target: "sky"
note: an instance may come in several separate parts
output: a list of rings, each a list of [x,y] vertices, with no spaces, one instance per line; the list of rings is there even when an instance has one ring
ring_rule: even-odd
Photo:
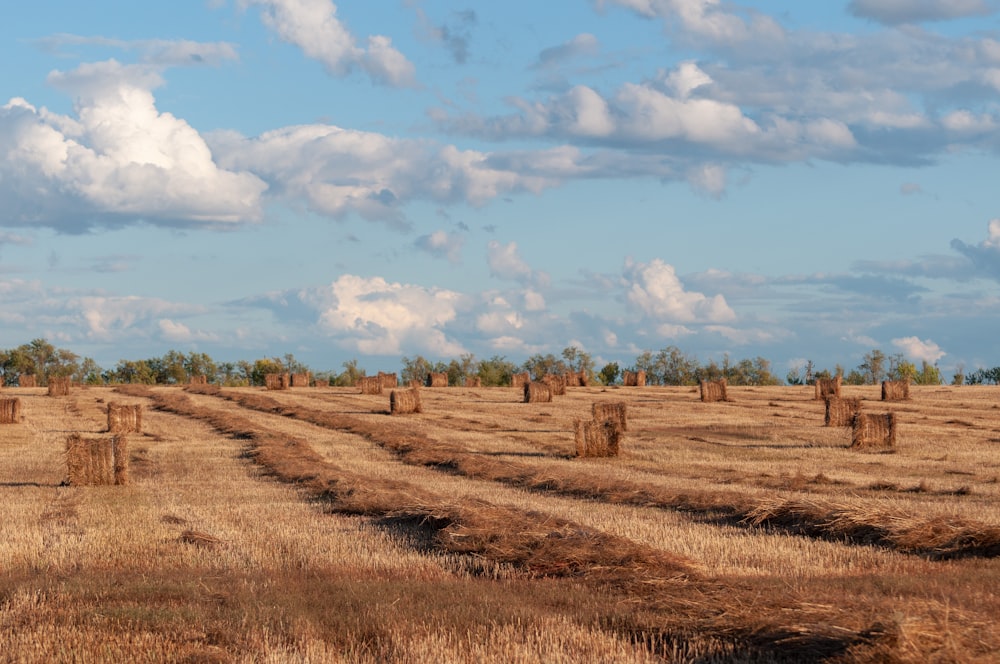
[[[1000,365],[1000,3],[996,0],[736,0],[570,0],[486,2],[431,0],[180,0],[170,3],[41,0],[5,7],[0,43],[0,349],[42,338],[110,368],[123,359],[158,357],[170,350],[207,353],[220,362],[293,355],[316,371],[337,370],[352,358],[369,371],[397,369],[403,357],[446,361],[464,354],[520,361],[575,345],[596,360],[629,366],[641,352],[675,346],[702,361],[765,357],[779,377],[811,359],[818,368],[855,368],[872,349],[937,364],[944,373]]]

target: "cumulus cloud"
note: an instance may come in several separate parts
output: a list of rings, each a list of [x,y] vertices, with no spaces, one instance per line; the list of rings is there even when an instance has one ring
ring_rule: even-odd
[[[885,24],[892,25],[948,20],[965,17],[990,15],[997,11],[996,4],[981,0],[851,0],[848,7],[851,14]]]
[[[415,242],[415,246],[437,258],[443,258],[454,264],[461,263],[461,251],[464,244],[464,237],[459,234],[450,234],[443,230],[439,230],[427,235],[420,236]]]
[[[1000,280],[1000,218],[995,218],[988,223],[988,235],[986,239],[977,245],[969,245],[957,239],[952,240],[951,247],[970,260],[978,273]]]
[[[162,339],[168,342],[175,343],[182,343],[186,344],[194,342],[216,342],[220,340],[219,336],[215,334],[191,330],[187,325],[168,319],[160,319],[157,324]]]
[[[265,183],[254,175],[220,168],[202,137],[188,124],[170,113],[159,113],[151,90],[163,83],[156,70],[143,66],[128,66],[112,61],[82,65],[72,72],[53,72],[48,79],[52,85],[74,96],[76,117],[57,115],[17,97],[0,108],[0,198],[6,201],[0,224],[10,226],[49,226],[65,232],[82,232],[94,225],[120,225],[138,221],[166,225],[228,225],[259,220]]]
[[[367,37],[367,48],[358,47],[354,36],[337,17],[337,6],[329,0],[238,0],[241,7],[260,6],[263,23],[275,32],[282,40],[296,45],[309,57],[321,62],[330,74],[338,77],[347,75],[356,67],[361,68],[377,83],[398,87],[415,85],[415,67],[405,56],[393,47],[391,38],[380,35]]]
[[[893,339],[892,344],[903,352],[906,356],[918,361],[925,361],[931,364],[935,363],[947,354],[939,347],[939,345],[930,340],[921,340],[915,336]]]
[[[495,240],[489,242],[487,249],[487,260],[491,275],[501,279],[516,281],[525,284],[531,284],[545,286],[549,284],[549,276],[543,272],[533,270],[530,266],[519,254],[517,242],[511,242],[505,245]]]
[[[160,317],[166,315],[191,314],[204,312],[202,307],[155,298],[148,298],[136,296],[83,296],[69,299],[66,303],[66,308],[72,316],[81,320],[86,331],[86,338],[97,341],[113,341],[127,336],[146,335],[153,323],[158,329]]]
[[[695,323],[721,323],[735,321],[736,315],[720,294],[710,298],[702,293],[686,291],[672,266],[659,259],[646,263],[635,262],[628,258],[625,265],[623,276],[626,299],[630,306],[648,318],[666,322],[686,324]]]

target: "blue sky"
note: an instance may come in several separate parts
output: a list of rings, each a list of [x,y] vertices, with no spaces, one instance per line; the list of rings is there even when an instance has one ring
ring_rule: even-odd
[[[779,375],[811,358],[819,367],[856,366],[871,348],[937,363],[946,372],[1000,364],[1000,204],[996,184],[1000,130],[1000,3],[990,0],[854,0],[843,2],[672,0],[569,0],[487,3],[428,0],[185,0],[176,3],[39,2],[9,7],[0,34],[0,348],[42,337],[107,366],[176,349],[230,361],[293,354],[316,370],[336,369],[353,357],[370,370],[396,368],[401,357],[505,356],[514,361],[576,345],[598,360],[630,364],[640,352],[675,345],[702,360],[764,356]]]

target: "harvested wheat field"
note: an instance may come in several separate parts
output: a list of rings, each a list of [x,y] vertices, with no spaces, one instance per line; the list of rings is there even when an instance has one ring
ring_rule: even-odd
[[[401,662],[803,662],[1000,662],[1000,388],[912,386],[908,401],[882,402],[879,387],[842,386],[842,398],[859,398],[861,412],[897,414],[895,446],[889,450],[851,449],[851,428],[825,426],[825,403],[814,399],[814,387],[727,387],[727,401],[702,403],[698,388],[571,387],[551,402],[525,403],[522,388],[453,388],[421,391],[421,411],[393,418],[387,394],[361,394],[356,387],[306,391],[207,386],[82,388],[54,400],[42,389],[4,389],[21,401],[22,423],[0,427],[0,491],[6,508],[0,562],[0,652],[11,661]],[[129,435],[129,483],[119,486],[67,487],[66,436],[105,432],[109,402],[143,407],[142,432]],[[574,422],[591,418],[595,402],[623,403],[629,419],[616,457],[577,458]]]

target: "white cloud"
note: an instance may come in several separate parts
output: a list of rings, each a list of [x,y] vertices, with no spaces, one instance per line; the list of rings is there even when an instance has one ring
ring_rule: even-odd
[[[893,339],[892,344],[896,347],[902,350],[905,355],[919,361],[924,361],[933,364],[946,355],[937,344],[930,340],[921,340],[915,336]]]
[[[708,297],[702,293],[685,291],[673,267],[656,258],[649,263],[638,263],[628,259],[625,264],[623,284],[626,290],[626,297],[629,304],[650,319],[674,323],[721,323],[736,320],[736,314],[728,305],[722,295]]]
[[[430,234],[421,236],[415,241],[415,245],[422,250],[438,258],[446,259],[453,264],[461,263],[461,252],[465,238],[459,234],[450,234],[442,230],[438,230]]]
[[[519,254],[516,241],[505,245],[495,240],[489,242],[487,260],[491,275],[501,279],[517,281],[526,284],[533,284],[539,286],[546,286],[549,281],[548,275],[543,272],[533,270]]]
[[[524,304],[526,311],[532,312],[537,311],[544,311],[546,308],[546,302],[544,296],[540,293],[532,289],[527,289],[524,293]]]
[[[985,0],[851,0],[848,9],[854,15],[891,25],[947,20],[972,16],[985,16],[996,12],[996,6],[991,7]]]
[[[143,336],[148,334],[148,327],[155,320],[159,329],[159,318],[165,314],[185,314],[200,313],[204,310],[197,306],[154,298],[148,298],[136,296],[83,296],[66,300],[65,309],[74,317],[82,322],[86,330],[86,337],[91,340],[110,341],[136,335]]]
[[[373,81],[394,86],[412,86],[415,82],[415,70],[413,64],[394,48],[389,37],[378,35],[368,37],[367,49],[358,48],[354,37],[337,16],[337,6],[329,0],[239,0],[240,7],[261,6],[262,21],[283,40],[296,45],[309,57],[321,62],[331,75],[345,76],[355,67],[359,66],[369,74]]]
[[[204,332],[192,331],[188,326],[170,319],[161,319],[158,323],[158,327],[162,338],[167,341],[173,343],[189,343],[197,341],[208,342],[220,341],[218,335]]]
[[[598,39],[591,33],[580,33],[567,42],[558,46],[549,48],[540,52],[536,66],[538,68],[545,68],[556,67],[573,58],[597,54],[600,45]]]

